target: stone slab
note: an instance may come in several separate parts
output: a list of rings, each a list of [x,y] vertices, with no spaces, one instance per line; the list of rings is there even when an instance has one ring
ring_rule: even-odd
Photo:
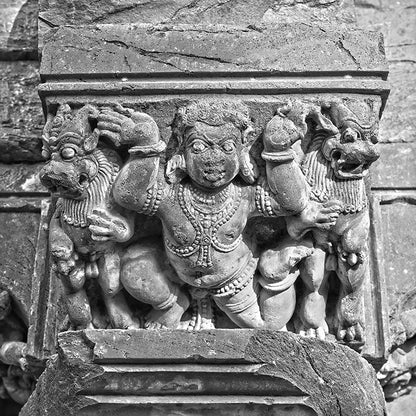
[[[416,143],[380,143],[379,148],[381,155],[379,159],[374,164],[371,169],[371,185],[373,189],[416,189],[416,164],[414,163],[416,154]]]
[[[36,243],[40,217],[39,213],[33,212],[7,212],[0,212],[0,288],[8,290],[12,297],[15,306],[15,310],[27,326],[28,324],[31,295],[32,277],[33,270],[36,251]]]
[[[231,24],[229,23],[248,24],[306,21],[311,23],[324,22],[351,23],[355,21],[353,0],[323,0],[318,2],[309,0],[291,0],[283,2],[276,0],[215,0],[174,0],[170,1],[158,0],[153,0],[150,4],[145,1],[123,0],[83,0],[75,2],[71,0],[40,0],[39,5],[41,22],[50,27],[61,25],[130,23],[195,23],[199,22]]]
[[[37,59],[37,30],[38,32],[37,22],[38,4],[37,0],[0,0],[0,60],[4,59],[8,60],[27,59]]]
[[[370,72],[384,77],[387,72],[381,36],[376,33],[357,30],[343,30],[338,27],[300,24],[284,24],[274,27],[258,27],[254,28],[220,25],[158,25],[95,25],[84,28],[72,27],[60,27],[50,30],[44,40],[41,74],[43,80],[69,78],[84,78],[123,77],[131,73],[141,77],[159,74],[188,76],[192,74],[274,74],[279,73],[306,74],[338,72],[344,74]]]
[[[145,414],[160,415],[178,412],[182,415],[247,415],[283,414],[298,415],[312,414],[332,416],[341,415],[384,416],[384,401],[381,388],[370,365],[354,351],[347,347],[311,338],[305,338],[289,333],[273,331],[235,330],[202,331],[195,333],[185,331],[105,330],[89,330],[63,333],[59,335],[58,356],[51,359],[47,368],[39,380],[35,391],[22,411],[20,416],[37,415],[108,415],[116,413],[122,415]],[[249,395],[209,394],[209,378],[214,374],[221,374],[225,381],[228,373],[230,385],[239,377],[258,389],[262,386],[262,379],[272,383],[284,380],[289,390],[280,389]],[[144,380],[153,372],[153,382],[146,385],[154,394],[125,394],[127,389],[140,385],[143,379],[133,374],[144,374]],[[227,361],[207,362],[206,357],[214,346],[219,357],[227,357]],[[97,350],[102,350],[100,360],[104,357],[115,362],[98,363]],[[147,364],[136,365],[131,362],[132,357],[147,360]],[[185,371],[193,376],[192,384],[179,375]],[[178,357],[180,362],[168,364],[159,360]],[[199,387],[199,391],[192,395],[180,389]],[[162,389],[167,374],[171,375],[171,384],[166,384],[167,390]],[[125,384],[119,380],[123,375]],[[195,351],[200,357],[197,361]]]
[[[0,61],[0,162],[10,163],[23,162],[34,162],[42,160],[41,153],[41,137],[44,120],[41,103],[38,95],[37,88],[39,81],[39,63],[31,61],[3,62]]]
[[[28,164],[21,163],[9,164],[0,163],[0,195],[7,196],[16,196],[20,195],[24,196],[37,195],[44,196],[49,195],[49,191],[40,184],[39,173],[43,165],[42,163]]]

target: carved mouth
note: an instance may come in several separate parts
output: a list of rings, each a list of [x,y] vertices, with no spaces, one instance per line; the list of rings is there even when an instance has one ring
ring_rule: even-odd
[[[338,149],[331,152],[331,165],[335,172],[336,176],[342,179],[355,179],[362,178],[367,175],[370,164],[369,162],[365,162],[354,160],[348,157],[341,151]]]
[[[208,168],[203,171],[204,180],[205,179],[214,183],[224,178],[226,171],[225,169],[212,168]]]

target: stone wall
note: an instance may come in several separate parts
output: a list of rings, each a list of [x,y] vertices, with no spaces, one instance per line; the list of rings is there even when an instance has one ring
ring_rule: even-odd
[[[85,1],[85,13],[73,17],[73,24],[93,22],[116,23],[122,20],[154,22],[188,23],[197,17],[205,21],[220,23],[232,10],[239,21],[291,23],[297,20],[313,23],[320,21],[335,21],[341,25],[355,25],[367,29],[381,30],[385,37],[386,51],[390,64],[391,93],[381,122],[380,137],[382,155],[373,170],[372,184],[379,220],[374,236],[378,250],[378,269],[387,283],[387,300],[390,312],[391,335],[390,346],[401,345],[413,337],[416,331],[410,326],[416,310],[415,261],[416,226],[413,220],[416,201],[416,166],[413,161],[416,142],[416,2],[411,0],[396,2],[385,0],[270,1],[230,1],[217,0],[154,2],[157,13],[145,3],[123,2],[123,7],[117,7],[113,1]],[[42,161],[40,139],[43,122],[43,113],[37,93],[38,76],[38,5],[36,0],[0,0],[0,119],[0,253],[0,288],[8,287],[21,320],[27,324],[30,311],[31,276],[36,265],[35,256],[42,201],[47,195],[36,177]],[[389,403],[390,416],[413,414],[410,406],[416,406],[416,394],[409,394]],[[41,17],[40,30],[60,24],[52,13]],[[49,10],[60,7],[59,1],[48,1]],[[59,10],[61,16],[66,10]]]

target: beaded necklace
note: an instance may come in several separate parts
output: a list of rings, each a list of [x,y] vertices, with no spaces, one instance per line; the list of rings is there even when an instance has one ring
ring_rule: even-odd
[[[177,246],[165,238],[166,247],[169,251],[180,257],[188,257],[197,252],[198,252],[198,257],[195,265],[200,267],[207,268],[212,266],[211,247],[221,252],[231,252],[239,245],[242,240],[242,235],[239,235],[236,240],[229,244],[225,244],[220,242],[217,237],[217,232],[220,227],[228,222],[233,216],[240,205],[241,199],[241,189],[231,184],[216,195],[210,195],[196,189],[190,184],[183,185],[181,182],[178,187],[177,195],[178,201],[182,211],[195,230],[196,234],[194,241],[189,246]]]

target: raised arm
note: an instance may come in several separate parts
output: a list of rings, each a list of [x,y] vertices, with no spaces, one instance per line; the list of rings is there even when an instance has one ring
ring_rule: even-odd
[[[308,203],[309,197],[308,185],[299,165],[295,159],[295,154],[290,146],[300,138],[300,133],[292,121],[282,115],[277,114],[266,126],[263,138],[264,148],[262,156],[266,163],[266,179],[262,184],[260,181],[256,194],[256,200],[257,204],[263,200],[266,207],[267,215],[273,214],[279,216],[295,215],[303,211]]]
[[[152,117],[148,115],[119,107],[117,111],[105,110],[101,112],[97,126],[101,135],[106,136],[116,144],[117,140],[121,145],[130,145],[129,152],[130,156],[127,162],[120,171],[113,186],[113,195],[116,202],[127,209],[148,215],[155,214],[159,205],[165,181],[157,180],[164,175],[159,174],[160,154],[164,152],[166,145],[160,138],[158,127]]]

